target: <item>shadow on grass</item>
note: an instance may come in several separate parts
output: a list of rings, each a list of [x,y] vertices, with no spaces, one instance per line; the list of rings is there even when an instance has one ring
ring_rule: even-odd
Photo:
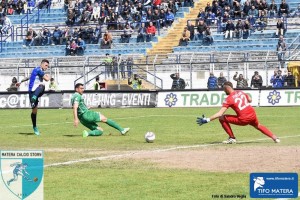
[[[21,132],[17,134],[24,135],[36,135],[34,133],[30,132],[31,133],[28,132],[24,133],[26,132]]]
[[[64,135],[62,136],[69,137],[82,137],[82,135],[78,135],[77,133],[77,135],[73,135],[69,134],[70,135]]]

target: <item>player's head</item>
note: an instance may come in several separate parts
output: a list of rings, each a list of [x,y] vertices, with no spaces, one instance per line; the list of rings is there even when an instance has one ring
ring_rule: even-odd
[[[41,62],[41,67],[43,71],[47,70],[49,66],[49,61],[47,59],[43,59]]]
[[[228,96],[233,90],[233,84],[231,82],[227,81],[223,84],[224,91]]]
[[[83,94],[84,90],[84,87],[82,83],[77,83],[75,86],[75,91],[79,93],[79,94]]]

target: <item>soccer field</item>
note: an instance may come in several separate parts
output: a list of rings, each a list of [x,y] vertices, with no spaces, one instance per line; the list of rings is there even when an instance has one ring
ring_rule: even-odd
[[[219,110],[219,108],[160,108],[93,109],[118,122],[121,126],[132,128],[126,137],[105,124],[100,124],[104,129],[104,136],[82,138],[82,131],[86,128],[81,125],[77,128],[73,128],[73,117],[71,109],[39,109],[37,121],[42,136],[33,136],[30,114],[31,110],[26,109],[4,110],[0,111],[1,123],[0,146],[2,150],[44,150],[45,156],[44,194],[46,200],[123,199],[129,200],[138,199],[189,199],[213,199],[211,195],[245,195],[246,199],[250,199],[249,190],[249,174],[253,172],[299,172],[300,148],[300,140],[299,121],[300,111],[299,107],[275,107],[271,108],[255,108],[261,124],[266,126],[281,139],[281,143],[276,144],[269,138],[250,126],[242,127],[232,126],[238,142],[234,145],[225,145],[220,143],[228,137],[217,120],[199,127],[196,123],[196,117],[205,114],[209,116]],[[148,130],[156,133],[156,139],[154,143],[146,143],[143,136]]]

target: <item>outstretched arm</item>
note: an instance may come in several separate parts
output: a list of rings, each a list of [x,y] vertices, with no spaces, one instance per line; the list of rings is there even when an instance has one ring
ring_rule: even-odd
[[[203,115],[202,117],[198,117],[196,121],[199,126],[200,124],[200,126],[204,124],[214,120],[220,117],[224,114],[227,109],[226,107],[222,107],[219,111],[220,112],[218,112],[211,116],[212,117],[207,118]]]
[[[77,127],[79,122],[78,115],[77,116],[78,103],[74,103],[73,108],[74,122],[74,126]]]
[[[219,111],[207,119],[209,119],[209,121],[212,121],[220,117],[225,113],[228,108],[224,107],[222,107]]]

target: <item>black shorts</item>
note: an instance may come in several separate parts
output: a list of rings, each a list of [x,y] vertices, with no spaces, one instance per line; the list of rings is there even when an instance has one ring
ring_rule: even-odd
[[[45,86],[43,85],[39,85],[36,89],[35,91],[29,91],[29,95],[30,103],[31,107],[33,108],[37,107],[39,100],[39,98],[43,95],[45,90]],[[38,95],[36,101],[32,101],[32,97],[35,95],[36,91],[39,87],[43,87],[43,88],[42,92]]]

